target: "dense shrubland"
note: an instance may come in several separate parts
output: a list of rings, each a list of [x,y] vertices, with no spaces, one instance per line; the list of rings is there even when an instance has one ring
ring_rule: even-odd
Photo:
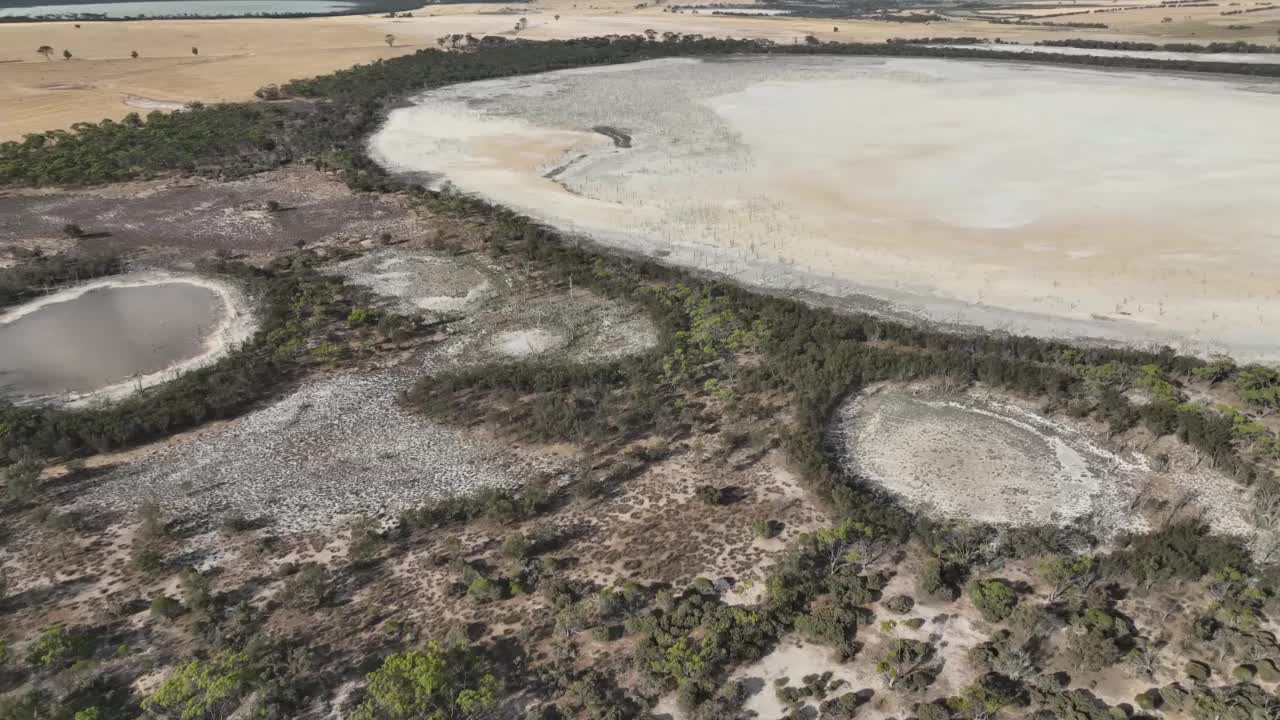
[[[1184,43],[1157,43],[1130,41],[1118,41],[1075,38],[1077,39],[1045,40],[1037,41],[1037,45],[1048,47],[1062,47],[1145,52],[1158,51],[1188,53],[1238,53],[1242,54],[1257,53],[1275,53],[1280,51],[1278,47],[1242,42],[1214,42],[1206,44]]]
[[[77,123],[70,129],[27,135],[23,141],[0,143],[0,183],[38,186],[95,184],[152,176],[163,171],[204,172],[223,177],[267,169],[291,160],[288,148],[279,142],[291,121],[291,114],[286,107],[255,104],[226,104],[197,106],[171,113],[153,111],[144,119],[133,112],[119,122],[108,119],[98,123]]]

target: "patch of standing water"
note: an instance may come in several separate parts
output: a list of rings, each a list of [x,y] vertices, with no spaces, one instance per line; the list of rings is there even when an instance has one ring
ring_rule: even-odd
[[[14,309],[0,317],[0,395],[20,400],[74,399],[94,395],[116,397],[171,378],[179,372],[215,359],[248,334],[248,319],[234,306],[229,289],[205,280],[163,276],[134,276],[100,281],[63,291]]]
[[[95,289],[71,301],[49,305],[0,327],[0,378],[17,395],[44,395],[87,391],[135,376],[153,373],[201,351],[202,337],[222,314],[215,294],[205,288],[175,283],[145,287]]]

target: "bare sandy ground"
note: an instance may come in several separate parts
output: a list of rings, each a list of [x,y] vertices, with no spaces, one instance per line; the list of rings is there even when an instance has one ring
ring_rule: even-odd
[[[1127,503],[1120,477],[1135,474],[1140,468],[1093,444],[1089,439],[1008,405],[989,404],[959,395],[955,400],[876,388],[841,409],[841,420],[847,428],[846,449],[858,474],[881,484],[913,504],[941,513],[991,523],[1067,524],[1093,513],[1113,527],[1127,514]]]
[[[1280,180],[1278,84],[964,61],[834,58],[746,58],[711,61],[677,59],[468,84],[426,93],[416,106],[395,111],[369,144],[374,155],[392,170],[441,172],[456,185],[598,240],[774,288],[869,296],[928,320],[1039,335],[1176,346],[1193,354],[1223,351],[1254,359],[1280,356],[1273,329],[1280,320],[1275,226],[1280,213],[1268,194]],[[620,148],[590,128],[604,125],[631,133],[632,148]]]
[[[512,7],[492,3],[428,6],[409,18],[387,19],[377,15],[303,19],[173,20],[93,23],[56,22],[0,25],[0,141],[107,117],[118,119],[130,112],[173,109],[185,103],[248,100],[261,86],[324,73],[434,46],[438,36],[455,33],[514,35],[514,20],[523,13],[530,24],[519,37],[538,39],[641,33],[647,29],[714,36],[766,38],[781,43],[799,42],[810,33],[824,40],[881,41],[891,37],[969,36],[1025,42],[1058,37],[1195,41],[1235,40],[1273,44],[1280,25],[1280,12],[1221,17],[1218,8],[1149,9],[1064,18],[1068,20],[1104,21],[1111,26],[1107,31],[990,24],[979,19],[923,24],[801,18],[745,17],[665,13],[657,7],[637,8],[632,0],[598,0],[589,4],[563,0],[543,0],[534,5]],[[55,47],[55,60],[46,60],[35,52],[43,44]],[[60,59],[63,48],[74,53],[71,61]],[[395,34],[395,47],[386,45],[385,34]],[[1229,30],[1227,25],[1249,25],[1247,30]],[[1163,24],[1162,19],[1175,14],[1174,22]]]

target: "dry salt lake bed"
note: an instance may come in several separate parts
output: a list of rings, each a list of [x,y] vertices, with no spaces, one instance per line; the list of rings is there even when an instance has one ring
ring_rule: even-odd
[[[725,273],[753,284],[875,302],[880,308],[929,320],[1042,335],[1170,344],[1197,354],[1223,349],[1243,358],[1280,358],[1280,208],[1273,196],[1280,179],[1280,84],[1268,81],[951,60],[775,57],[703,60],[673,59],[462,84],[425,93],[414,105],[394,111],[370,141],[371,152],[391,170],[428,175],[614,246],[664,256],[671,262]]]

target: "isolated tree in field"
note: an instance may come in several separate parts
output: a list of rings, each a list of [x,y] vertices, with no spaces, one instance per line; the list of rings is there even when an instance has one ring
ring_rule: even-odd
[[[50,60],[54,50],[51,46],[43,45],[38,48],[37,53],[45,57],[46,60]]]
[[[194,55],[198,55],[199,54],[198,47],[193,46],[191,49],[191,53]]]
[[[555,14],[554,16],[554,20],[557,21],[560,19],[560,15],[559,14]]]
[[[394,34],[387,34],[384,36],[384,40],[389,47],[393,47],[396,38]]]
[[[68,50],[64,49],[63,54],[64,59],[69,61],[72,57],[72,53]]]
[[[131,57],[134,59],[138,59],[139,55],[138,51],[135,50],[131,52]]]

